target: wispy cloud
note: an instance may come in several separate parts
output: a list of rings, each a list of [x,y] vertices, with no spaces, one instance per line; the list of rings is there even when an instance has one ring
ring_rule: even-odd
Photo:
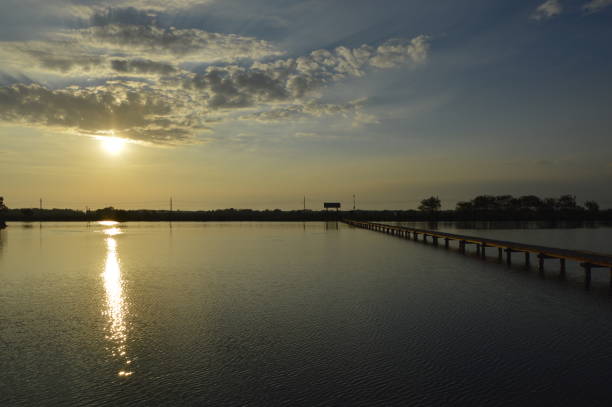
[[[547,0],[535,9],[536,10],[532,13],[531,18],[537,20],[542,20],[551,18],[561,14],[563,9],[559,1],[560,0]]]
[[[612,5],[612,0],[591,0],[585,5],[583,7],[584,10],[589,13],[596,13],[603,10],[605,8]]]

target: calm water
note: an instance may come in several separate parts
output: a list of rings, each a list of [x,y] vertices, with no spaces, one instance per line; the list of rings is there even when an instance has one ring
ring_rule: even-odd
[[[58,223],[52,224],[13,224],[0,233],[0,406],[83,405],[428,405],[612,405],[612,300],[607,293],[607,271],[597,269],[592,291],[583,290],[577,269],[571,272],[568,281],[559,281],[552,266],[543,277],[518,265],[510,267],[458,253],[365,230],[322,223],[161,223],[93,224]],[[612,240],[612,228],[469,230],[469,234],[604,251]],[[457,225],[445,225],[446,230],[458,231]]]

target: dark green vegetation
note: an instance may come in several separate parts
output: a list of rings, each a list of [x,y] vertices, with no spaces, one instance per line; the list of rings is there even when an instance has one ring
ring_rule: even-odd
[[[548,220],[552,221],[559,220],[607,220],[612,221],[612,209],[600,210],[596,202],[588,201],[582,206],[578,205],[574,196],[564,195],[558,198],[541,198],[532,195],[515,198],[509,195],[494,196],[488,195],[480,195],[469,201],[459,202],[454,210],[441,210],[441,200],[437,197],[432,197],[422,200],[418,210],[377,210],[333,211],[292,210],[288,211],[279,210],[223,209],[204,211],[133,210],[124,210],[111,207],[86,212],[72,209],[38,209],[34,208],[14,209],[3,209],[1,217],[8,221],[91,221],[106,220],[129,221],[304,221],[321,221],[348,218],[359,220],[398,221],[441,220]]]

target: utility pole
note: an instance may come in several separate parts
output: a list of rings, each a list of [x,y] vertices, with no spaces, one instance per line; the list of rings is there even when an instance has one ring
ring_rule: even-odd
[[[303,209],[305,213],[306,210],[306,198],[304,195],[303,202]]]
[[[173,210],[173,202],[172,197],[170,197],[169,202],[170,212],[174,211]]]
[[[354,193],[353,195],[353,211],[355,211],[356,207],[356,198]]]
[[[39,209],[42,210],[42,198],[39,198]]]

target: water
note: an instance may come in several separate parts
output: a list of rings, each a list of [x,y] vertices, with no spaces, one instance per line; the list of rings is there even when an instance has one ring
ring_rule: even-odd
[[[581,288],[579,276],[559,282],[552,267],[543,278],[519,265],[510,268],[496,263],[370,231],[322,223],[150,223],[106,224],[57,223],[53,224],[13,224],[0,233],[0,406],[62,405],[430,405],[609,405],[612,395],[608,380],[612,372],[612,300],[607,294],[607,271],[589,292]],[[544,229],[487,230],[499,237],[522,241],[544,237],[589,246],[594,237],[611,242],[612,228],[590,229]]]

